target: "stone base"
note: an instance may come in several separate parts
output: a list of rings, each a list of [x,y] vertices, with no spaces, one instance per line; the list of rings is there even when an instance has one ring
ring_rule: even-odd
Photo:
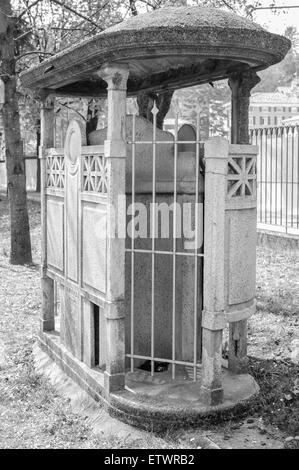
[[[74,357],[61,345],[59,335],[54,332],[40,334],[39,345],[61,369],[97,401],[100,401],[110,414],[126,422],[148,430],[160,431],[170,427],[189,427],[199,425],[208,418],[217,414],[222,415],[228,412],[239,411],[241,407],[247,407],[249,400],[259,392],[259,387],[249,374],[236,375],[223,368],[223,403],[214,406],[204,403],[201,398],[202,391],[199,372],[197,383],[191,380],[184,368],[179,369],[176,380],[171,380],[171,370],[156,374],[152,378],[149,372],[138,370],[126,373],[126,386],[124,390],[106,394],[104,373],[95,369],[91,369]]]
[[[279,232],[260,228],[258,223],[257,236],[257,242],[258,246],[270,248],[276,250],[282,250],[292,255],[299,255],[299,232],[292,234]]]
[[[108,374],[105,370],[104,375],[104,386],[105,390],[109,393],[114,392],[119,390],[123,390],[123,389],[125,385],[125,374],[118,374],[112,375]]]
[[[215,406],[223,403],[223,389],[221,388],[214,390],[210,390],[202,386],[200,392],[200,400],[206,405],[211,406]]]

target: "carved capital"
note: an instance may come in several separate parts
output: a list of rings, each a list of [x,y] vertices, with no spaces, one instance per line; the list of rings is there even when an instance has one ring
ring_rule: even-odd
[[[46,89],[42,89],[35,93],[34,94],[34,98],[41,101],[42,107],[44,109],[50,110],[54,108],[55,98],[55,94],[54,96],[53,90]]]
[[[251,91],[260,81],[260,78],[254,70],[248,70],[244,72],[239,72],[232,74],[228,81],[228,83],[233,93],[236,92],[238,93],[239,97],[250,97]]]
[[[105,80],[108,85],[108,89],[110,89],[122,91],[126,91],[127,87],[127,82],[129,74],[129,68],[127,64],[105,64],[96,74],[104,80]]]

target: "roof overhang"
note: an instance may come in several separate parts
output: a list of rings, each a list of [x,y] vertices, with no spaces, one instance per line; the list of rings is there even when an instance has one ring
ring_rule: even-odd
[[[226,78],[235,72],[241,72],[248,69],[262,70],[283,59],[290,47],[290,41],[284,37],[267,32],[259,26],[236,15],[215,9],[195,7],[166,8],[132,18],[108,29],[90,39],[65,50],[46,60],[41,64],[21,74],[22,85],[36,91],[46,88],[49,92],[59,95],[99,97],[106,95],[106,83],[96,74],[105,63],[124,64],[129,65],[128,95],[135,95],[141,91],[176,89]]]

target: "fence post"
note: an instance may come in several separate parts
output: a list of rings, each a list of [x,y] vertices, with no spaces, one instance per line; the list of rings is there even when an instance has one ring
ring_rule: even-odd
[[[229,143],[224,139],[216,137],[205,142],[205,160],[206,164],[205,177],[205,208],[204,231],[204,296],[203,301],[204,307],[202,321],[202,375],[201,398],[207,405],[216,405],[222,402],[223,398],[222,377],[222,334],[226,323],[225,318],[225,211],[226,189],[226,179]]]

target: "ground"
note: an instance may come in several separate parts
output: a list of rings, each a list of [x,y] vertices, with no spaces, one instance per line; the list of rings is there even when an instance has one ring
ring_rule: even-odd
[[[103,410],[96,426],[72,405],[72,400],[55,388],[50,380],[42,376],[35,370],[33,352],[36,336],[40,306],[39,256],[40,230],[40,207],[38,202],[29,201],[32,245],[34,265],[22,267],[9,265],[9,226],[7,198],[0,195],[0,409],[0,448],[189,448],[204,447],[202,437],[206,436],[223,448],[277,448],[285,446],[285,437],[299,435],[299,365],[294,364],[294,346],[299,338],[299,273],[298,258],[264,248],[258,248],[257,282],[258,310],[250,322],[249,339],[250,368],[261,388],[260,394],[250,408],[237,417],[230,416],[225,422],[208,422],[198,430],[180,431],[169,430],[165,435],[148,434],[109,418]],[[296,440],[286,445],[295,446]]]

